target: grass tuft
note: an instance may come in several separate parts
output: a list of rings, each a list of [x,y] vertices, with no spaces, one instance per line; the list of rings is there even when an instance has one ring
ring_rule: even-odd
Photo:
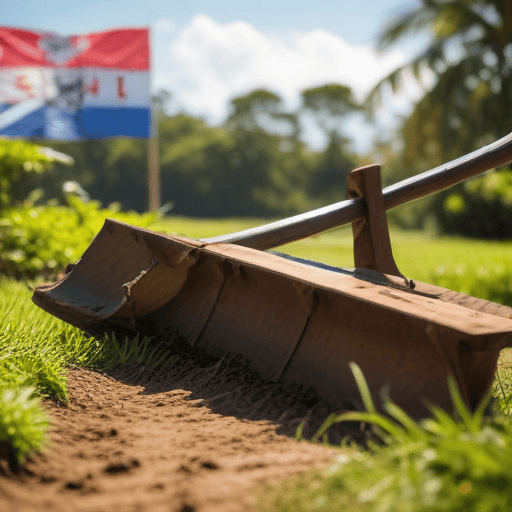
[[[141,337],[117,339],[114,335],[100,340],[94,338],[46,313],[31,302],[31,292],[21,282],[0,279],[0,447],[2,442],[13,447],[20,462],[30,453],[43,449],[45,436],[50,424],[40,407],[40,397],[48,397],[66,403],[68,398],[66,371],[70,367],[84,367],[106,371],[125,363],[135,362],[154,367],[162,367],[170,364],[174,360],[165,341],[156,342],[148,337]],[[6,457],[0,449],[0,459]]]
[[[14,389],[9,387],[0,389],[0,440],[3,450],[8,452],[2,455],[9,460],[11,468],[16,465],[8,458],[11,456],[10,451],[12,449],[16,458],[16,463],[23,463],[27,457],[45,447],[48,442],[46,434],[50,426],[49,418],[40,407],[40,399],[36,394],[36,389],[32,387],[22,387]]]
[[[485,417],[484,412],[489,400],[483,402],[473,414],[465,404],[454,380],[450,378],[449,386],[455,412],[453,416],[437,407],[432,407],[432,417],[417,422],[389,399],[385,399],[383,406],[387,416],[375,411],[353,412],[331,417],[323,427],[323,431],[335,422],[355,421],[373,424],[381,443],[369,443],[368,449],[341,453],[335,463],[326,471],[307,474],[272,491],[267,489],[261,503],[261,510],[300,511],[331,511],[338,510],[392,512],[499,511],[512,510],[512,467],[509,462],[512,455],[512,422],[500,413]],[[367,392],[367,385],[357,365],[351,365],[361,396]]]

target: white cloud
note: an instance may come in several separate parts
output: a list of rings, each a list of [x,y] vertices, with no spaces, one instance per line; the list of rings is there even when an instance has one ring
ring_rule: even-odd
[[[338,82],[351,86],[356,96],[361,100],[378,81],[406,60],[405,53],[396,50],[380,56],[371,46],[357,46],[349,44],[337,35],[325,30],[318,29],[307,32],[292,32],[285,35],[261,32],[248,23],[241,21],[221,24],[204,15],[198,15],[175,36],[168,49],[167,69],[158,69],[155,73],[155,86],[167,88],[172,92],[174,100],[186,111],[196,115],[204,115],[209,122],[220,122],[224,120],[230,99],[259,87],[265,87],[281,95],[290,108],[298,107],[300,90],[332,82]]]

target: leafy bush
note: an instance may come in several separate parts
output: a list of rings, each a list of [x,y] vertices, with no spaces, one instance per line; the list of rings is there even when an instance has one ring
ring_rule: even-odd
[[[512,237],[512,169],[495,170],[469,180],[445,193],[439,195],[439,199],[433,202],[434,213],[439,226],[443,232],[457,233],[467,236],[485,238],[503,239]]]
[[[0,212],[0,274],[18,278],[33,278],[38,275],[53,274],[65,268],[68,263],[77,261],[100,229],[106,218],[113,218],[146,228],[157,219],[157,213],[138,214],[118,212],[115,208],[101,209],[99,203],[94,201],[86,201],[77,196],[69,194],[67,198],[68,206],[60,205],[53,201],[43,206],[36,206],[32,200],[28,199],[19,208],[8,208]]]
[[[0,208],[7,206],[11,199],[10,195],[11,187],[24,173],[33,173],[40,174],[47,170],[55,162],[60,162],[68,165],[72,163],[73,159],[68,156],[50,149],[41,147],[36,144],[19,140],[11,140],[0,137]]]

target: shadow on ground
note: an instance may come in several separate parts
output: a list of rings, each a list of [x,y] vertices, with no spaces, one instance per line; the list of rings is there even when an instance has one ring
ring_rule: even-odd
[[[126,384],[142,386],[145,394],[149,395],[179,389],[191,392],[188,398],[198,407],[207,406],[215,413],[240,419],[269,421],[278,425],[277,433],[292,437],[299,436],[303,439],[311,439],[330,414],[355,409],[349,400],[336,406],[325,401],[312,389],[306,390],[297,385],[285,386],[279,383],[265,381],[243,361],[241,357],[229,353],[216,356],[211,355],[193,347],[177,335],[172,335],[169,343],[169,357],[175,360],[165,368],[153,368],[135,363],[126,364],[108,372],[110,376]],[[345,437],[360,444],[368,437],[368,431],[361,423],[337,423],[328,430],[328,441],[337,446]]]

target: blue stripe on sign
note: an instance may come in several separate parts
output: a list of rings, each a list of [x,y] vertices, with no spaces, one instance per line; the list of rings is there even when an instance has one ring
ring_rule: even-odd
[[[9,118],[5,120],[0,126],[0,135],[16,137],[34,137],[38,138],[44,136],[44,118],[45,120],[44,108],[40,108],[29,113],[18,119],[17,116],[13,116],[15,120],[13,122],[9,122]],[[14,107],[0,103],[0,114],[6,113]]]
[[[16,136],[67,140],[86,139],[96,139],[117,136],[148,138],[150,133],[150,108],[92,108],[78,109],[75,113],[51,106],[47,106],[32,111],[22,117],[12,116],[13,122],[8,123],[6,115],[3,123],[0,123],[0,135],[17,137]],[[13,107],[0,103],[0,115],[8,112]]]
[[[147,138],[150,133],[150,108],[87,108],[79,111],[77,122],[77,128],[83,132],[82,138],[100,138],[112,136],[125,136]]]

